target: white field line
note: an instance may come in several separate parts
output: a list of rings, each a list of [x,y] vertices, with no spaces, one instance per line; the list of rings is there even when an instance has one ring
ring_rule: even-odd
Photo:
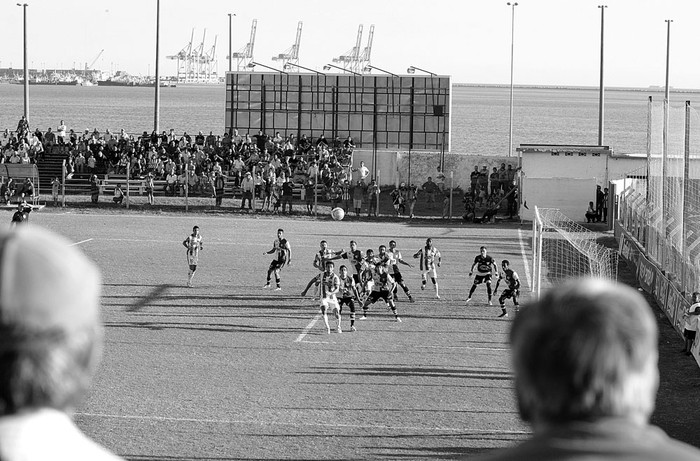
[[[530,289],[532,288],[532,284],[531,275],[529,269],[529,265],[525,248],[521,229],[518,229],[518,237],[524,266],[524,270],[527,282]]]
[[[295,426],[360,429],[367,429],[372,430],[376,429],[420,431],[431,431],[483,433],[490,433],[497,432],[501,434],[530,435],[531,431],[503,430],[493,430],[475,429],[463,427],[454,428],[452,427],[431,427],[397,426],[369,424],[335,424],[292,422],[264,421],[257,419],[246,420],[228,419],[183,418],[155,416],[122,415],[82,412],[78,413],[74,413],[76,416],[130,420],[154,421],[167,422],[183,422],[207,424],[219,424],[223,425],[238,424],[255,424],[265,426]]]
[[[296,338],[295,342],[302,342],[305,337],[321,317],[321,313],[318,313],[304,329],[300,335]]]
[[[71,246],[80,245],[80,244],[88,242],[93,240],[93,238],[91,238],[78,242],[68,245]]]

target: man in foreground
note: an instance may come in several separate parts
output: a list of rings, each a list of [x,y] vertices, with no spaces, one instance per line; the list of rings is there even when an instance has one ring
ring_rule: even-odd
[[[29,460],[100,461],[120,459],[85,436],[72,421],[70,415],[85,396],[100,358],[102,345],[102,327],[99,318],[100,275],[97,269],[75,246],[51,233],[34,227],[22,227],[0,236],[0,271],[2,282],[0,289],[0,404],[0,459],[7,461]]]
[[[494,461],[519,460],[565,460],[569,461],[598,460],[627,460],[646,461],[666,459],[677,461],[700,460],[700,450],[670,438],[660,429],[649,424],[649,418],[653,411],[659,378],[656,320],[642,296],[632,288],[602,280],[588,279],[574,281],[551,290],[538,301],[524,308],[515,319],[510,334],[513,366],[515,371],[515,389],[521,418],[532,425],[534,434],[531,439],[515,447],[494,453],[480,459]]]

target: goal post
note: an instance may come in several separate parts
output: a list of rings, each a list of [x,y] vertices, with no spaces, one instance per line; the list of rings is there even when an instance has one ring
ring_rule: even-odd
[[[587,229],[561,213],[559,209],[535,207],[532,243],[533,284],[532,289],[536,297],[540,296],[541,291],[557,285],[568,279],[586,277],[596,277],[611,280],[617,280],[617,273],[618,255],[615,250],[604,247],[596,242],[597,234]]]

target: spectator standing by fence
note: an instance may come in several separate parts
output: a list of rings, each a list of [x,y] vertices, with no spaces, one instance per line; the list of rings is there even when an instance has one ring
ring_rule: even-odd
[[[99,200],[100,188],[99,181],[97,175],[93,174],[90,178],[90,180],[91,200],[93,204],[97,205]]]
[[[374,213],[374,217],[377,217],[378,213],[378,203],[380,192],[380,188],[375,179],[372,179],[370,185],[368,186],[369,204],[368,217]]]
[[[432,177],[429,176],[426,182],[422,186],[423,191],[427,194],[427,204],[428,208],[433,209],[435,206],[435,201],[436,195],[438,191],[438,187],[434,181],[433,183]]]

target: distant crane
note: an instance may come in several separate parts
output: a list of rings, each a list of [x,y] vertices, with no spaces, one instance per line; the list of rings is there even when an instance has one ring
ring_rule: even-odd
[[[85,71],[91,70],[99,58],[100,58],[104,51],[104,49],[102,49],[88,66],[87,62],[86,61],[85,67]]]
[[[302,32],[303,22],[299,20],[298,24],[295,43],[288,49],[281,53],[276,56],[272,57],[272,61],[282,61],[283,68],[286,68],[288,63],[295,64],[299,64],[299,51]]]
[[[363,50],[359,57],[359,61],[358,64],[361,70],[363,69],[370,65],[371,65],[371,53],[373,41],[374,31],[375,27],[373,23],[370,28],[367,45]]]
[[[215,54],[217,38],[215,35],[214,44],[209,51],[205,51],[206,28],[204,30],[202,40],[198,46],[194,48],[193,43],[195,30],[192,28],[191,41],[175,55],[167,56],[167,59],[177,60],[177,83],[215,83],[218,79],[218,62]]]
[[[360,58],[360,49],[363,31],[363,25],[360,23],[358,30],[356,42],[355,46],[350,50],[344,54],[331,60],[336,63],[340,63],[342,68],[351,72],[360,73],[363,68]]]
[[[250,38],[248,43],[242,48],[237,52],[232,53],[231,59],[236,59],[236,65],[237,71],[245,70],[250,63],[254,61],[253,53],[254,49],[255,39],[257,24],[257,19],[253,19],[251,29]]]

